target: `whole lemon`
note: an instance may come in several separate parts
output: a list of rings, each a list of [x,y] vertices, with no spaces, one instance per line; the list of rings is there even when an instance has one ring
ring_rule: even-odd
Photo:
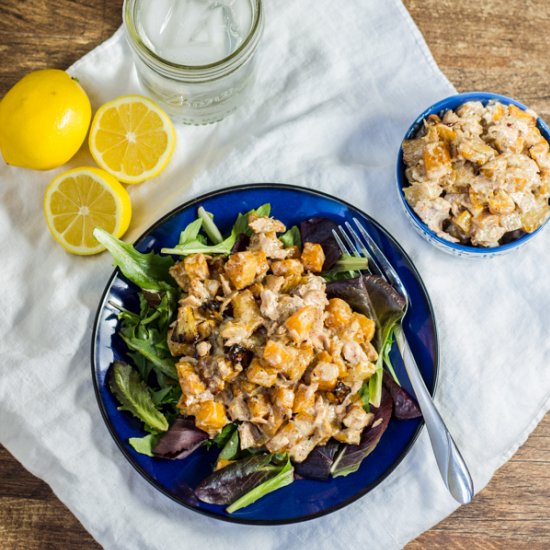
[[[0,150],[6,163],[16,166],[40,170],[48,170],[62,165],[74,156],[84,141],[91,121],[91,106],[88,96],[78,82],[64,71],[55,69],[33,71],[25,76],[9,90],[0,103]]]

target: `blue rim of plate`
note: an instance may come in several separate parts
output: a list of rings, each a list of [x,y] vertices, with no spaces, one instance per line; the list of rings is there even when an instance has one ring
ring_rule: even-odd
[[[110,276],[100,298],[92,330],[91,351],[91,371],[95,394],[102,417],[111,436],[126,459],[141,476],[157,490],[172,500],[190,510],[215,519],[231,523],[250,525],[263,525],[267,526],[291,524],[316,519],[341,509],[358,500],[384,481],[399,465],[410,451],[417,440],[424,425],[424,420],[420,419],[419,425],[400,454],[388,468],[377,478],[350,497],[334,505],[317,512],[282,520],[259,520],[229,516],[223,516],[218,513],[193,506],[170,492],[158,482],[142,467],[137,463],[117,434],[103,401],[96,373],[96,345],[100,318],[105,306],[106,299],[116,278],[122,274],[117,266]],[[432,350],[433,354],[432,389],[428,389],[433,397],[437,388],[440,361],[437,328],[433,305],[422,279],[411,259],[394,237],[369,215],[345,201],[323,192],[289,184],[273,183],[251,183],[218,189],[192,199],[168,212],[150,227],[135,240],[134,245],[138,245],[151,233],[175,215],[206,200],[229,193],[256,189],[285,190],[298,192],[334,201],[365,218],[398,250],[405,260],[424,295],[430,318],[433,322],[433,337]]]
[[[517,240],[494,247],[483,248],[451,242],[439,236],[426,225],[418,216],[411,207],[405,197],[403,189],[409,184],[405,174],[405,166],[403,158],[403,147],[401,143],[398,153],[396,171],[396,179],[399,196],[403,206],[417,228],[441,245],[455,251],[469,254],[473,256],[497,254],[509,251],[525,244],[541,232],[550,220],[550,217],[536,230],[521,237]],[[450,109],[454,109],[468,101],[480,101],[484,104],[491,100],[497,100],[505,105],[513,104],[524,111],[530,110],[527,106],[512,98],[500,94],[489,92],[478,92],[474,91],[456,94],[441,100],[424,110],[412,123],[404,136],[403,141],[415,136],[424,120],[431,114],[437,114]],[[544,138],[550,143],[550,127],[537,115],[537,126]]]

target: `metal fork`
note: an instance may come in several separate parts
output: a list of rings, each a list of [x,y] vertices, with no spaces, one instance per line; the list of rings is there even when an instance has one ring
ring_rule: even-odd
[[[400,322],[395,329],[395,338],[424,419],[428,432],[437,464],[443,480],[452,496],[460,503],[467,503],[471,501],[474,495],[473,483],[467,467],[452,437],[434,404],[433,400],[427,389],[412,352],[405,336]],[[358,219],[353,218],[357,232],[348,221],[344,227],[338,225],[338,231],[333,230],[333,234],[342,253],[362,257],[367,257],[370,271],[382,277],[402,295],[406,303],[403,317],[406,315],[410,302],[408,293],[400,278],[386,257]]]

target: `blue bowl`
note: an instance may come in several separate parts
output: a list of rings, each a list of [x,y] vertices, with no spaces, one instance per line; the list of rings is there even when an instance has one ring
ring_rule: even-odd
[[[315,518],[341,508],[362,496],[384,480],[409,452],[423,424],[422,419],[404,420],[392,419],[378,446],[364,461],[356,473],[326,481],[299,480],[232,514],[228,514],[224,508],[198,501],[192,489],[211,472],[218,450],[201,448],[184,460],[168,460],[150,457],[137,453],[128,443],[128,438],[145,436],[142,424],[128,413],[117,409],[118,404],[108,388],[107,373],[112,362],[116,360],[130,361],[125,344],[116,333],[118,321],[110,301],[135,312],[138,308],[138,289],[124,278],[117,268],[108,282],[99,306],[92,335],[92,375],[100,410],[112,436],[125,457],[139,473],[157,489],[184,506],[217,519],[250,524],[283,524]],[[438,366],[438,345],[434,313],[425,288],[413,264],[401,247],[377,222],[353,206],[323,193],[292,186],[272,184],[256,184],[224,189],[194,199],[166,215],[138,239],[135,246],[142,252],[156,251],[176,244],[181,230],[194,219],[199,205],[214,213],[216,221],[223,233],[228,233],[238,213],[247,211],[267,202],[271,204],[272,214],[289,226],[314,216],[328,217],[339,223],[359,218],[399,273],[411,297],[411,306],[403,323],[404,329],[428,389],[433,393],[436,382]],[[403,387],[413,392],[398,352],[395,348],[392,352],[392,361]]]
[[[401,204],[408,218],[417,232],[426,240],[444,252],[457,256],[472,258],[482,258],[486,259],[508,253],[524,245],[541,231],[548,221],[533,232],[525,235],[516,240],[497,247],[477,247],[450,242],[435,234],[418,216],[406,200],[403,190],[408,184],[405,174],[405,166],[403,158],[403,149],[401,145],[397,161],[397,189]],[[445,111],[456,108],[469,101],[480,101],[485,105],[491,100],[496,100],[506,105],[512,104],[523,110],[528,109],[525,105],[511,98],[494,93],[486,92],[468,92],[455,95],[442,100],[429,107],[418,116],[409,128],[405,135],[404,140],[413,138],[417,133],[425,119],[430,115],[434,114],[438,115]],[[544,138],[550,143],[550,129],[540,117],[537,120],[537,126]]]

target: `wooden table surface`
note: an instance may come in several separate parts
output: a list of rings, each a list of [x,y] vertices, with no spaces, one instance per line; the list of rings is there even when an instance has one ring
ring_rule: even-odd
[[[550,52],[547,46],[550,35],[550,1],[540,0],[405,0],[405,4],[425,37],[439,65],[459,91],[474,90],[489,90],[514,97],[533,108],[550,121]],[[490,484],[468,504],[410,544],[407,548],[467,548],[487,550],[501,548],[528,549],[550,548],[550,415],[547,415],[525,444],[509,462],[497,472]],[[0,6],[0,97],[21,77],[30,70],[47,67],[65,68],[111,35],[121,23],[121,0],[2,0]],[[45,549],[90,550],[100,548],[68,510],[56,498],[47,485],[27,472],[0,446],[0,548],[8,550],[41,550]]]

